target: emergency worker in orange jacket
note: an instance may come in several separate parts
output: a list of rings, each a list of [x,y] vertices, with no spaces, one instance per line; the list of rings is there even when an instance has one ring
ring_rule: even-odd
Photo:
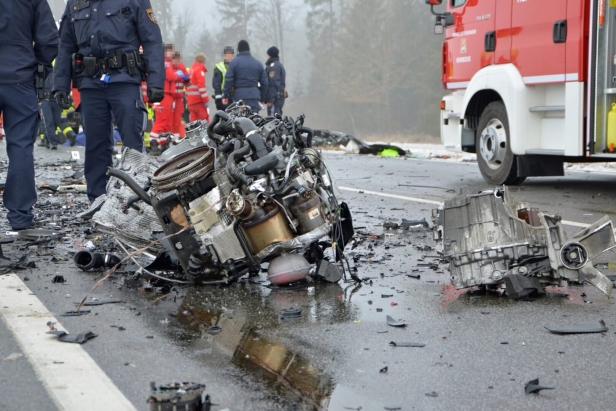
[[[190,85],[187,88],[187,99],[190,117],[191,122],[199,120],[209,121],[209,111],[208,109],[209,97],[207,93],[206,78],[207,69],[205,55],[202,54],[198,54],[191,69]]]

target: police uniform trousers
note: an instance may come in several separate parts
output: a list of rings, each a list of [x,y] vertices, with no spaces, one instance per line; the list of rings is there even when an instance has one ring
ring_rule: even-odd
[[[285,98],[278,98],[273,101],[272,105],[267,107],[268,116],[273,116],[277,114],[283,115],[283,107],[285,102]]]
[[[34,168],[33,149],[36,138],[38,123],[38,102],[34,82],[18,84],[0,84],[0,110],[4,115],[4,125],[9,163],[3,198],[5,208],[8,210],[7,218],[12,228],[16,230],[32,227],[33,215],[32,209],[37,199]]]
[[[81,88],[81,107],[83,124],[86,136],[85,173],[87,184],[87,194],[91,201],[106,193],[107,178],[107,170],[112,165],[113,145],[113,128],[112,117],[121,136],[124,146],[140,152],[143,152],[143,136],[147,121],[147,112],[142,97],[141,89],[139,84],[120,83],[114,83],[96,88]]]
[[[61,144],[56,133],[58,127],[60,127],[64,130],[66,126],[66,123],[62,121],[60,108],[55,100],[44,100],[40,103],[41,111],[41,128],[48,144],[55,145]]]

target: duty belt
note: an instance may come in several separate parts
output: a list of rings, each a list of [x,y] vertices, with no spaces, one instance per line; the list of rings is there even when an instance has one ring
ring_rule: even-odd
[[[111,74],[116,71],[126,68],[128,72],[131,76],[141,75],[143,77],[145,73],[144,59],[140,54],[135,51],[123,51],[119,50],[105,57],[84,56],[79,54],[73,55],[73,71],[76,76],[81,77],[95,77],[104,74]]]

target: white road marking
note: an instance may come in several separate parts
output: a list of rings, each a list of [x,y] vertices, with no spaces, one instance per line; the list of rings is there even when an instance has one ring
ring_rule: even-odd
[[[444,203],[440,201],[419,198],[387,193],[354,188],[342,186],[338,186],[338,189],[342,191],[364,194],[400,200],[418,203],[431,205],[439,207],[443,205]],[[560,222],[564,225],[580,228],[586,228],[590,226],[590,224],[588,224],[567,220],[563,220]]]
[[[443,202],[433,200],[425,199],[414,197],[410,197],[401,195],[384,193],[361,189],[351,188],[352,187],[339,186],[338,189],[342,191],[352,192],[377,196],[387,198],[397,199],[400,200],[425,204],[436,206],[442,206]]]
[[[132,403],[125,397],[104,372],[79,344],[61,343],[53,336],[46,333],[48,321],[56,322],[57,329],[62,329],[57,320],[16,274],[0,275],[0,317],[12,333],[34,370],[55,404],[61,410],[77,410],[84,409],[101,411],[114,410],[136,410]]]

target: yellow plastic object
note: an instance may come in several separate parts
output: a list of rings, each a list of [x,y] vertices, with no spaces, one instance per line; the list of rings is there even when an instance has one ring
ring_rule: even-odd
[[[608,151],[612,153],[616,152],[616,103],[613,103],[611,109],[608,114],[607,137],[607,145]]]
[[[610,7],[612,8],[616,8],[616,0],[610,0]]]
[[[385,149],[379,153],[380,158],[381,157],[388,158],[395,158],[400,157],[400,155],[397,150],[391,149]]]

